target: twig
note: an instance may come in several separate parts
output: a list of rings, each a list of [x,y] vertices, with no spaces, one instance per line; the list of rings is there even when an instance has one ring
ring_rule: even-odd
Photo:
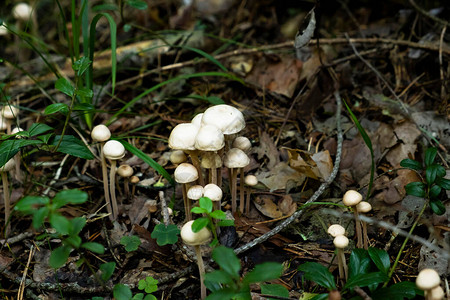
[[[50,193],[51,187],[52,185],[57,182],[61,175],[63,167],[66,161],[69,156],[69,154],[67,154],[63,159],[60,164],[55,174],[54,178],[50,181],[49,186],[43,193],[43,195],[48,195],[49,191]]]
[[[21,241],[28,238],[32,237],[34,234],[31,232],[24,232],[15,236],[5,239],[0,240],[0,245],[3,246],[8,243],[10,245]]]
[[[31,260],[34,255],[35,247],[32,245],[30,249],[30,251],[27,263],[23,273],[22,279],[19,286],[17,297],[18,300],[22,300],[23,299],[23,295],[25,288],[25,279],[26,279],[29,268],[29,266],[31,262]]]
[[[446,86],[447,88],[446,82],[446,78],[444,74],[444,70],[442,54],[442,47],[444,43],[444,38],[447,27],[448,26],[444,26],[441,32],[439,47],[439,59],[440,69],[441,89],[441,99],[446,102],[445,103],[445,105],[447,101],[446,92]]]
[[[410,4],[420,13],[430,19],[444,26],[449,26],[449,24],[448,22],[437,17],[433,15],[432,15],[417,5],[414,0],[409,0]]]
[[[372,300],[372,298],[362,289],[358,286],[355,286],[353,289],[357,294],[363,298],[363,300]]]
[[[341,129],[341,117],[340,119],[342,103],[340,95],[337,90],[334,94],[337,104],[336,118],[337,136],[337,146],[336,157],[333,169],[330,175],[320,186],[314,194],[310,198],[305,204],[306,205],[317,200],[319,197],[335,178],[338,172],[340,164],[341,158],[343,137]],[[268,232],[255,239],[248,243],[234,250],[236,254],[242,253],[263,242],[267,240],[285,228],[295,220],[302,216],[304,210],[300,209],[274,228]]]
[[[162,212],[164,225],[167,227],[168,226],[170,221],[169,214],[166,203],[164,196],[164,192],[160,190],[159,195],[161,206],[161,210]]]

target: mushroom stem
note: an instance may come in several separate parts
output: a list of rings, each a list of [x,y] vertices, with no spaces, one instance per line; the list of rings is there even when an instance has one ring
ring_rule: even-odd
[[[344,250],[339,248],[337,250],[338,261],[339,269],[339,276],[341,280],[343,280],[347,281],[348,275],[348,268],[346,264]]]
[[[206,288],[204,284],[204,276],[205,272],[203,260],[200,247],[199,245],[194,246],[194,247],[197,259],[197,262],[199,271],[201,287],[201,299],[205,299],[206,297]]]
[[[113,219],[116,220],[118,215],[118,209],[116,197],[115,188],[115,182],[116,164],[116,160],[111,160],[111,167],[109,177],[109,185],[111,198],[112,210],[113,215]]]
[[[250,213],[250,209],[251,193],[251,187],[248,187],[247,190],[245,204],[245,213],[248,214]]]
[[[362,227],[363,241],[363,245],[365,250],[369,249],[368,248],[369,240],[367,232],[367,223],[365,222],[361,222]]]
[[[240,180],[239,186],[240,192],[240,211],[243,215],[244,212],[245,202],[245,196],[244,191],[245,193],[244,180],[244,168],[240,168],[240,176],[239,174]]]
[[[232,212],[233,214],[236,212],[237,206],[237,199],[236,201],[237,195],[237,169],[235,168],[231,168],[231,178],[230,187],[232,195]]]
[[[361,228],[361,223],[359,219],[359,215],[357,210],[356,207],[353,207],[353,209],[355,220],[355,229],[357,237],[357,248],[362,248],[363,246],[363,242]]]
[[[124,193],[127,200],[131,199],[130,198],[129,180],[129,178],[124,178]]]
[[[210,173],[211,179],[210,183],[216,184],[217,186],[217,168],[213,166],[210,170]]]
[[[3,186],[3,190],[5,209],[5,236],[6,238],[9,234],[10,230],[9,218],[10,212],[10,203],[9,184],[7,174],[5,171],[2,171],[1,174]]]
[[[198,179],[199,185],[204,186],[204,180],[200,163],[196,149],[191,151],[188,151],[189,156],[191,157],[192,163],[197,170],[198,174]]]
[[[192,220],[192,218],[190,210],[190,200],[188,199],[187,192],[188,188],[187,184],[182,184],[183,201],[184,203],[185,212],[186,220],[188,221]]]
[[[106,208],[109,215],[110,221],[114,220],[114,218],[111,206],[111,201],[109,192],[108,181],[108,175],[106,161],[103,151],[103,148],[104,142],[102,142],[100,147],[101,147],[100,153],[101,159],[102,170],[103,184],[104,192],[105,196]]]

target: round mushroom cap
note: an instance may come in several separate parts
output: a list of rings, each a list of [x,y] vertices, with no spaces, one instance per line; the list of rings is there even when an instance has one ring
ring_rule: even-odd
[[[195,145],[195,139],[197,135],[199,128],[197,125],[190,123],[183,123],[179,124],[172,129],[168,142],[171,149],[180,150],[196,150]]]
[[[23,21],[27,21],[29,18],[32,12],[32,10],[31,6],[25,3],[18,3],[13,9],[13,14],[14,18]]]
[[[419,289],[424,290],[431,290],[436,287],[440,285],[441,278],[440,280],[439,274],[433,269],[427,268],[420,271],[416,279],[416,285]]]
[[[179,164],[187,161],[187,158],[185,154],[182,150],[174,150],[170,155],[170,161],[174,164]]]
[[[250,186],[254,186],[258,184],[258,180],[256,176],[252,175],[247,175],[246,177],[245,175],[244,181],[246,185]]]
[[[196,149],[203,151],[217,151],[223,148],[225,144],[223,132],[220,129],[213,125],[204,125],[200,127],[200,128],[195,139],[195,143],[194,145]]]
[[[338,224],[334,224],[330,226],[327,231],[332,237],[336,237],[340,235],[345,235],[345,228]]]
[[[119,142],[115,140],[111,140],[106,142],[103,148],[103,153],[105,157],[111,160],[118,160],[124,157],[125,155],[125,149],[123,145]]]
[[[11,159],[7,161],[5,165],[0,168],[0,172],[8,172],[14,169],[15,167],[15,162],[14,158],[11,158]]]
[[[201,167],[207,169],[217,168],[221,168],[222,166],[222,160],[219,154],[218,154],[214,152],[206,152],[202,157],[201,163]]]
[[[181,163],[181,164],[177,166],[174,173],[175,181],[183,184],[192,182],[198,179],[198,172],[196,168],[191,164],[187,163]]]
[[[362,195],[358,192],[354,190],[350,190],[346,192],[343,197],[343,204],[347,206],[355,206],[362,201]]]
[[[240,132],[245,126],[245,122],[243,114],[237,109],[229,105],[223,104],[219,104],[221,105],[216,105],[209,108],[205,111],[202,117],[202,126],[207,125],[213,125],[219,128],[225,135],[234,134]]]
[[[2,25],[0,25],[0,36],[4,36],[8,35],[8,31],[5,25],[5,23],[4,21]]]
[[[25,130],[19,127],[14,127],[16,128],[12,129],[11,134],[15,134],[23,131]]]
[[[102,124],[101,124],[94,127],[91,132],[91,136],[94,141],[99,142],[104,142],[109,140],[111,136],[111,133],[108,127]]]
[[[6,119],[13,119],[17,117],[19,112],[19,109],[15,107],[8,105],[6,105],[2,107],[1,111],[1,115]]]
[[[130,181],[132,184],[136,184],[140,182],[140,181],[139,177],[135,176],[131,176]]]
[[[191,121],[191,123],[192,123],[198,126],[199,127],[201,127],[201,125],[203,113],[200,113],[196,115]]]
[[[211,233],[210,232],[206,227],[202,228],[199,232],[193,232],[192,229],[192,225],[194,221],[193,219],[192,221],[188,221],[182,228],[180,234],[181,237],[184,243],[188,245],[195,246],[201,245],[207,243],[211,237]]]
[[[346,236],[342,235],[339,235],[334,238],[333,243],[337,249],[342,249],[348,246],[349,242],[348,238]]]
[[[204,188],[204,197],[207,197],[213,201],[219,201],[222,199],[223,193],[221,188],[215,184],[211,183],[209,184],[207,184]]]
[[[188,191],[187,192],[187,197],[192,200],[197,200],[203,197],[204,192],[204,188],[200,185],[195,185],[191,187],[190,187]]]
[[[357,211],[362,213],[366,213],[372,210],[372,208],[371,204],[365,201],[362,201],[356,205],[356,209]]]
[[[250,163],[250,160],[248,156],[240,149],[236,148],[231,148],[226,154],[224,160],[224,165],[228,168],[242,168],[246,166]]]
[[[132,167],[131,166],[127,164],[123,164],[122,166],[121,164],[117,170],[118,175],[122,177],[127,178],[132,176],[134,172]]]
[[[445,295],[443,288],[441,286],[437,286],[430,291],[425,291],[424,293],[424,297],[425,295],[426,299],[435,300],[440,300],[444,299]],[[428,296],[429,298],[426,297]]]
[[[242,136],[239,136],[235,138],[232,144],[233,149],[234,148],[238,148],[246,152],[251,149],[251,144],[250,140],[246,137]]]

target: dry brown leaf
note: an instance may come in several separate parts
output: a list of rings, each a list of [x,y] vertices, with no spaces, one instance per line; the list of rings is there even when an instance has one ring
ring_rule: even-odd
[[[331,174],[333,167],[333,162],[331,158],[330,154],[328,150],[324,150],[326,151],[321,151],[317,153],[315,153],[312,157],[312,159],[316,162],[319,173],[321,178],[325,180],[329,179],[328,178]]]
[[[265,195],[261,195],[263,196],[257,196],[254,200],[253,202],[256,208],[264,215],[271,218],[275,219],[279,218],[283,216],[283,214],[279,207],[274,203],[273,198],[273,197]]]
[[[253,147],[253,152],[257,154],[258,158],[258,160],[261,160],[265,155],[269,160],[268,164],[267,162],[267,167],[269,170],[271,169],[280,162],[280,154],[276,146],[273,141],[273,139],[267,132],[263,131],[262,131],[260,135],[260,141],[259,146],[257,146]]]
[[[285,189],[287,184],[289,181],[293,182],[297,186],[302,185],[306,177],[290,167],[288,165],[286,162],[279,162],[274,168],[267,172],[263,172],[257,175],[258,181],[264,184],[268,188],[272,191],[274,190]]]
[[[283,214],[285,216],[289,216],[293,214],[296,210],[297,208],[297,204],[295,203],[290,195],[285,195],[278,205],[280,210]]]
[[[309,153],[305,151],[297,149],[287,149],[289,157],[289,166],[294,169],[301,174],[314,179],[318,179],[320,175],[316,162],[314,161]]]

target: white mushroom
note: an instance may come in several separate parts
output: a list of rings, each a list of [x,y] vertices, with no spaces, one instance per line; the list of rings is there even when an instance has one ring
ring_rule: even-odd
[[[0,113],[3,118],[3,121],[6,125],[6,132],[7,134],[11,134],[11,129],[12,121],[17,118],[19,113],[19,109],[10,105],[6,105],[4,106],[3,106]]]
[[[124,193],[126,198],[128,199],[130,198],[129,181],[130,177],[132,176],[134,172],[132,167],[131,166],[127,164],[123,164],[122,166],[121,164],[117,170],[118,175],[122,177],[124,180]]]
[[[245,126],[245,122],[243,114],[237,109],[229,105],[223,104],[219,104],[221,105],[216,105],[209,108],[203,113],[202,120],[202,125],[213,125],[219,128],[225,135],[229,135],[237,133],[241,131]]]
[[[250,211],[251,193],[252,187],[257,185],[258,184],[258,180],[256,176],[252,175],[248,175],[244,177],[244,182],[248,187],[247,192],[247,196],[245,202],[245,212],[248,214]]]
[[[207,184],[204,188],[204,192],[203,197],[207,197],[213,201],[215,211],[216,210],[220,210],[221,208],[221,200],[223,196],[223,193],[221,188],[215,184],[213,183],[209,183],[211,184]]]
[[[203,156],[202,157],[201,163],[201,167],[209,170],[209,177],[208,175],[209,180],[207,180],[211,183],[217,184],[218,182],[218,177],[217,173],[221,171],[221,168],[223,164],[220,155],[215,152],[205,152]]]
[[[371,204],[365,201],[361,201],[360,203],[356,205],[356,209],[358,212],[359,213],[366,213],[371,211],[373,209],[372,208]],[[361,221],[362,228],[363,242],[364,249],[366,249],[367,251],[369,242],[367,231],[367,223],[363,221]]]
[[[425,300],[429,300],[433,299],[431,291],[440,285],[441,278],[440,280],[439,274],[433,269],[427,268],[420,271],[416,279],[416,285],[417,287],[425,292]]]
[[[111,164],[110,174],[109,179],[109,185],[111,197],[112,209],[113,215],[113,219],[116,220],[118,216],[118,208],[115,191],[115,177],[117,160],[122,159],[125,155],[125,149],[123,145],[119,142],[115,140],[111,140],[106,142],[103,149],[104,154],[105,158],[109,159]]]
[[[341,280],[345,280],[346,282],[348,275],[348,270],[346,262],[345,255],[343,251],[343,249],[347,247],[349,243],[349,241],[347,237],[343,235],[339,235],[334,238],[333,243],[335,246],[337,250],[338,261],[339,271],[339,276]]]
[[[199,176],[197,169],[192,165],[188,163],[182,163],[176,167],[174,174],[175,181],[182,184],[182,188],[183,198],[184,205],[186,218],[188,221],[191,220],[190,206],[190,201],[187,195],[188,188],[188,184],[193,182],[197,180]]]
[[[172,151],[172,152],[170,155],[170,161],[175,165],[179,165],[177,164],[183,163],[187,161],[187,158],[184,152],[185,151],[179,150],[174,150],[176,151]]]
[[[251,144],[250,140],[246,137],[242,136],[239,136],[235,138],[232,144],[233,149],[234,148],[238,148],[245,152],[246,152],[251,149]]]
[[[237,179],[238,171],[241,170],[241,197],[240,209],[242,213],[244,209],[243,184],[243,168],[249,164],[250,160],[248,156],[241,150],[237,148],[231,148],[226,154],[224,160],[224,165],[230,169],[231,176],[230,177],[230,188],[232,196],[232,213],[236,213],[237,183]]]
[[[10,214],[10,198],[9,185],[7,173],[8,172],[12,171],[15,167],[15,161],[12,157],[11,159],[7,161],[5,165],[0,168],[0,170],[3,186],[3,193],[5,208],[5,237],[9,236],[10,228],[9,218]]]
[[[352,206],[355,219],[355,229],[357,237],[357,248],[362,248],[363,246],[363,242],[361,228],[361,224],[359,220],[358,212],[356,208],[356,204],[357,206],[362,200],[362,195],[358,192],[354,190],[349,190],[344,194],[343,199],[343,204],[351,208]]]
[[[327,231],[332,237],[336,237],[340,235],[345,235],[345,228],[338,224],[334,224],[330,226],[329,227]]]

